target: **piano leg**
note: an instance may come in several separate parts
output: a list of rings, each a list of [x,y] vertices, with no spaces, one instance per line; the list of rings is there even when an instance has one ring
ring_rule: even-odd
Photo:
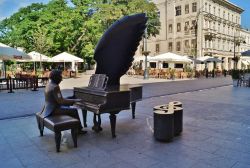
[[[131,102],[132,112],[132,119],[135,119],[135,114],[136,102]]]
[[[116,127],[116,114],[119,112],[115,113],[111,113],[109,117],[110,119],[111,128],[112,138],[115,138],[116,137],[115,133]]]
[[[87,127],[87,110],[83,109],[82,108],[83,119],[84,127]]]
[[[92,130],[96,131],[94,132],[98,132],[102,131],[101,124],[101,119],[100,114],[94,114],[93,120],[94,126],[93,125]],[[96,116],[98,116],[98,121],[96,117]]]

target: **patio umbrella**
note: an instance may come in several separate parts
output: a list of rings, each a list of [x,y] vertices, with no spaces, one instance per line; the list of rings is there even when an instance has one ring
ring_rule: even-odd
[[[54,62],[83,62],[83,59],[80,58],[66,52],[62,52],[64,53],[61,53],[51,58],[51,61]]]
[[[4,64],[4,75],[6,79],[6,65],[4,61],[7,60],[19,60],[26,59],[30,59],[32,58],[25,53],[21,51],[11,47],[2,43],[0,43],[0,60],[3,60]]]
[[[157,55],[155,56],[150,58],[151,61],[159,61],[174,62],[179,62],[186,63],[190,63],[193,61],[185,56],[178,55],[173,53],[168,52],[163,54]]]
[[[61,53],[51,58],[51,61],[54,62],[63,62],[64,64],[64,70],[65,68],[65,62],[73,62],[71,63],[79,62],[83,62],[83,59],[80,58],[66,52],[62,52],[64,53]]]
[[[250,62],[246,60],[245,60],[240,61],[245,65],[248,66]]]
[[[95,73],[96,74],[106,74],[109,78],[108,85],[120,85],[120,77],[126,73],[131,65],[133,61],[133,57],[142,38],[142,36],[146,27],[147,18],[146,18],[145,14],[141,13],[142,14],[137,14],[123,17],[108,28],[108,29],[104,34],[98,43],[95,50],[94,57],[97,63],[97,67]]]
[[[145,56],[135,56],[134,59],[133,63],[134,62],[146,61],[145,60]],[[147,59],[150,60],[151,60],[152,56],[147,56]]]
[[[21,51],[6,45],[2,43],[0,43],[0,60],[15,60],[26,59],[30,59],[32,58],[25,53]]]
[[[242,52],[241,55],[244,56],[250,56],[250,50],[249,50]]]
[[[46,62],[50,61],[51,58],[47,56],[42,54],[35,51],[33,51],[27,54],[30,56],[31,56],[31,60],[27,60],[29,61],[36,62]]]
[[[40,67],[42,67],[42,62],[48,62],[52,59],[51,58],[47,56],[42,54],[35,51],[33,51],[27,54],[32,58],[28,60],[18,60],[18,62],[33,62],[34,64],[34,71],[35,69],[36,62],[40,62]]]
[[[209,56],[205,56],[203,57],[198,57],[197,60],[198,60],[205,63],[214,62],[220,63],[223,61],[219,59],[214,57]]]

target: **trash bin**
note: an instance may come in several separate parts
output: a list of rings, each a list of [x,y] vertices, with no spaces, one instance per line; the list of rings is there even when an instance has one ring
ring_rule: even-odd
[[[168,104],[164,104],[162,105],[158,105],[153,108],[153,110],[168,110]]]
[[[158,105],[153,108],[155,112],[156,111],[158,110],[161,111],[168,111],[170,106],[173,111],[174,119],[174,135],[176,136],[180,135],[183,130],[183,112],[182,103],[179,101],[171,101],[173,102],[169,102],[169,104]]]
[[[174,132],[175,136],[181,135],[179,134],[182,132],[183,128],[183,108],[175,106],[174,109]]]
[[[173,105],[178,107],[182,107],[182,103],[179,101],[172,101],[168,103],[173,103]]]
[[[172,110],[165,109],[163,110],[154,110],[154,136],[157,140],[162,141],[172,141],[172,140],[174,136],[174,111]]]

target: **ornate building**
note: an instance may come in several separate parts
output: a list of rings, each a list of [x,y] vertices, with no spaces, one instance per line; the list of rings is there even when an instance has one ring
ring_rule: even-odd
[[[227,0],[153,0],[159,10],[161,25],[160,33],[157,37],[149,39],[147,46],[152,55],[156,55],[167,52],[172,52],[181,55],[187,55],[194,58],[209,55],[223,60],[223,62],[216,65],[220,69],[232,69],[234,66],[233,58],[239,56],[241,52],[250,49],[250,32],[241,28],[241,14],[244,10],[242,8],[235,5]],[[242,68],[241,58],[237,66],[238,68]],[[198,70],[205,67],[201,65],[197,65]],[[137,55],[141,55],[141,51],[138,51]]]

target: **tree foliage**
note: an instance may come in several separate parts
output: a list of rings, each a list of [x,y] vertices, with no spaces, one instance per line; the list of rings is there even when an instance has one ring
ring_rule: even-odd
[[[66,51],[81,57],[87,61],[91,62],[93,57],[94,49],[98,41],[104,32],[110,25],[123,16],[143,12],[145,12],[149,18],[148,23],[148,34],[154,36],[159,33],[160,24],[156,6],[152,3],[145,0],[71,0],[72,5],[68,5],[66,0],[51,0],[48,4],[34,3],[29,6],[22,8],[20,8],[18,12],[0,22],[0,41],[9,45],[23,47],[27,52],[36,51],[52,56],[62,52]]]

